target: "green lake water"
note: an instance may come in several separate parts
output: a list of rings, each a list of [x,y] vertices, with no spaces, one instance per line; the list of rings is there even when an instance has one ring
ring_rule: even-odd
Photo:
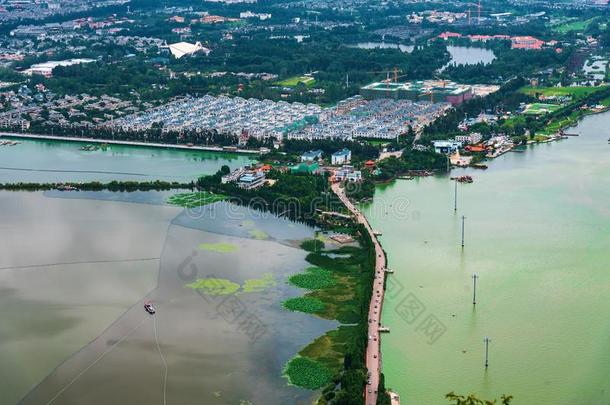
[[[412,181],[401,180],[378,189],[374,202],[364,208],[374,227],[383,232],[381,240],[395,274],[390,276],[388,298],[384,306],[383,323],[391,328],[391,333],[382,337],[383,367],[387,385],[398,392],[404,404],[445,404],[444,395],[451,391],[465,394],[474,392],[485,398],[497,398],[504,393],[514,395],[514,404],[593,405],[610,405],[610,144],[610,113],[588,117],[573,130],[582,136],[554,143],[533,146],[520,153],[509,153],[491,162],[487,171],[457,170],[452,175],[468,174],[474,176],[474,184],[459,184],[458,212],[453,211],[454,183],[447,177],[424,178]],[[491,338],[489,369],[484,368],[484,336]],[[472,305],[472,276],[478,273],[477,306]],[[462,214],[465,218],[465,250],[460,247]]]
[[[86,151],[79,149],[87,143],[72,142],[29,140],[15,139],[23,143],[13,146],[0,146],[0,183],[9,182],[101,181],[120,180],[147,181],[157,180],[178,181],[189,181],[203,174],[213,174],[223,165],[227,165],[234,169],[251,163],[253,156],[233,153],[198,151],[119,145],[108,145],[104,150]]]

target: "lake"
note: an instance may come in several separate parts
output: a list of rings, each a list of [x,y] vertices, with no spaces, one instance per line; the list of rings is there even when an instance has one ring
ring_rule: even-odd
[[[118,180],[149,181],[157,180],[176,181],[190,181],[204,174],[213,174],[223,165],[228,165],[233,169],[252,163],[252,157],[233,153],[198,151],[190,151],[171,149],[117,145],[109,145],[105,148],[92,151],[80,150],[85,144],[78,142],[49,141],[16,139],[20,144],[13,146],[0,146],[0,183],[9,182],[103,181]]]
[[[454,185],[446,175],[398,182],[379,188],[374,200],[365,210],[374,228],[383,231],[381,241],[388,255],[389,265],[395,272],[388,280],[388,298],[383,310],[383,324],[391,328],[391,333],[384,336],[382,346],[386,385],[399,392],[404,402],[422,405],[445,403],[443,396],[452,391],[464,394],[474,392],[485,398],[498,398],[503,394],[515,395],[514,404],[603,405],[610,403],[610,268],[610,144],[610,112],[588,117],[570,131],[581,135],[560,142],[531,146],[522,153],[509,153],[489,163],[487,171],[469,169],[455,170],[452,175],[470,174],[475,183],[458,185],[458,213],[453,211]],[[485,370],[483,338],[491,338],[489,368]],[[473,284],[472,276],[475,272],[479,277],[477,284],[477,306],[472,306]],[[465,249],[460,248],[462,214],[465,218]]]
[[[447,66],[468,65],[472,65],[480,63],[489,64],[496,58],[494,53],[492,50],[478,47],[452,46],[447,46],[447,49],[451,56],[451,60],[441,70],[442,72]]]
[[[3,308],[0,325],[0,395],[5,403],[37,404],[44,403],[68,404],[151,403],[225,403],[310,403],[316,393],[289,386],[281,374],[285,363],[310,341],[338,325],[334,322],[284,310],[280,302],[303,293],[286,283],[288,277],[307,268],[306,252],[297,247],[300,241],[314,236],[313,228],[222,202],[202,209],[187,211],[158,203],[157,192],[140,193],[132,203],[128,193],[121,193],[123,201],[114,201],[105,193],[88,193],[79,198],[65,196],[79,192],[49,193],[0,192],[0,222],[4,226],[0,238],[0,298]],[[235,294],[204,293],[186,286],[193,282],[210,277],[241,289]],[[158,312],[153,318],[143,310],[143,301],[152,300]],[[257,288],[247,289],[248,279],[259,283]],[[151,196],[150,203],[142,204],[145,193]]]
[[[339,324],[308,315],[284,310],[280,302],[303,293],[286,282],[289,277],[309,266],[299,242],[313,237],[316,229],[221,201],[200,209],[185,210],[165,204],[172,192],[52,192],[0,192],[0,303],[3,309],[0,321],[0,393],[3,404],[106,404],[110,403],[309,404],[317,393],[290,386],[282,376],[285,363],[303,347]],[[250,157],[242,155],[121,146],[109,146],[106,150],[82,151],[79,143],[65,142],[24,141],[20,145],[0,147],[0,182],[32,181],[191,180],[202,174],[216,172],[224,163],[233,168],[250,163]],[[142,304],[150,299],[158,311],[154,317],[145,312]],[[210,279],[215,283],[202,290],[187,285]]]
[[[405,53],[409,53],[413,51],[414,46],[408,45],[404,45],[395,43],[377,42],[361,42],[354,45],[349,45],[352,47],[369,50],[374,49],[398,49]]]

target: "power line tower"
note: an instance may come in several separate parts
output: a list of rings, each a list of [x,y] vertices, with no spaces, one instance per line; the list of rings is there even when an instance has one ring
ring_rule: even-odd
[[[485,348],[485,368],[488,368],[489,362],[489,344],[491,341],[492,340],[488,337],[486,337],[484,338]]]

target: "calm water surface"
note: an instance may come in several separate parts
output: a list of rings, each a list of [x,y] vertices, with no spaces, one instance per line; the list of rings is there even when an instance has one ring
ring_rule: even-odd
[[[362,42],[350,46],[358,48],[370,50],[373,49],[398,49],[405,53],[409,53],[413,51],[414,46],[394,43],[382,42]]]
[[[186,211],[164,204],[171,192],[138,192],[130,193],[49,191],[44,193],[0,192],[0,303],[3,309],[0,319],[0,403],[5,404],[77,404],[146,403],[265,404],[310,403],[315,393],[289,386],[281,373],[286,362],[313,339],[338,325],[333,322],[283,310],[280,302],[303,292],[286,284],[287,278],[308,266],[298,242],[314,235],[315,229],[226,203],[218,203],[201,210]],[[0,146],[0,182],[29,182],[139,180],[187,181],[217,171],[223,163],[233,168],[250,163],[252,157],[244,155],[112,145],[103,150],[83,151],[80,143],[24,140],[18,146]],[[271,277],[272,283],[261,291],[211,297],[184,286],[198,279],[213,277],[244,285],[247,281]],[[143,300],[152,299],[158,311],[154,318],[143,311]],[[229,247],[227,251],[205,250],[200,244]]]
[[[453,213],[453,183],[446,177],[426,178],[414,181],[400,181],[378,190],[373,203],[365,209],[374,227],[383,231],[382,242],[394,272],[382,321],[392,329],[383,339],[383,362],[387,385],[399,391],[405,403],[423,405],[444,403],[443,396],[452,390],[461,393],[475,392],[488,399],[509,393],[515,396],[514,404],[593,405],[610,405],[610,208],[610,113],[588,117],[575,129],[581,136],[556,143],[532,146],[523,153],[509,153],[491,162],[487,171],[466,170],[453,172],[471,174],[475,180],[473,184],[459,185],[459,212]],[[484,336],[490,336],[490,367],[484,370]],[[476,309],[472,304],[472,273],[479,274]],[[425,321],[437,320],[441,326],[438,333],[426,334]],[[466,216],[466,247],[460,249],[461,215]],[[410,312],[404,305],[419,301],[418,311]]]
[[[447,46],[447,49],[451,56],[451,60],[441,70],[441,71],[449,66],[456,65],[471,65],[480,63],[489,64],[496,58],[494,52],[488,49],[477,47],[451,46]]]
[[[58,193],[0,193],[0,198],[0,302],[3,306],[0,325],[0,395],[3,404],[69,404],[154,403],[184,403],[227,404],[251,403],[260,404],[310,403],[315,393],[289,386],[282,376],[283,365],[302,347],[338,324],[299,313],[284,311],[280,302],[302,293],[286,283],[288,277],[307,268],[306,252],[292,246],[315,234],[312,228],[222,202],[201,211],[190,211],[159,204],[157,193],[121,194],[120,201],[109,199],[107,193]],[[274,283],[260,291],[218,296],[200,294],[185,285],[201,278],[222,278],[241,285],[269,274]],[[153,317],[143,312],[143,300],[153,300],[158,313]],[[200,244],[231,246],[229,251],[205,250]],[[151,198],[143,205],[146,194]]]
[[[169,149],[115,145],[109,145],[104,150],[86,151],[79,149],[85,144],[77,142],[45,141],[34,140],[17,140],[22,143],[15,146],[0,146],[0,183],[9,182],[103,181],[118,180],[150,181],[154,180],[181,181],[189,181],[203,174],[213,174],[223,165],[229,165],[232,169],[249,164],[252,157],[247,155],[199,151],[189,151]]]

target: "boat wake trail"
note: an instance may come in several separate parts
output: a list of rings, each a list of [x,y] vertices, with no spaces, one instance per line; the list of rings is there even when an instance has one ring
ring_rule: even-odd
[[[123,263],[143,261],[153,261],[160,260],[160,258],[140,258],[128,259],[108,260],[86,261],[61,262],[41,264],[24,265],[18,266],[14,266],[0,267],[0,270],[10,270],[23,269],[45,267],[62,266],[84,264],[116,263]]]
[[[106,350],[88,366],[80,372],[67,384],[54,396],[48,401],[46,405],[50,405],[58,398],[83,375],[90,369],[94,366],[121,343],[137,330],[144,322],[147,318],[145,316],[137,325],[117,341]]]
[[[157,326],[157,316],[153,314],[153,319],[154,333],[156,345],[159,354],[164,366],[163,391],[163,404],[165,405],[167,404],[166,397],[167,378],[168,374],[168,366],[165,358],[161,350],[158,337]]]

